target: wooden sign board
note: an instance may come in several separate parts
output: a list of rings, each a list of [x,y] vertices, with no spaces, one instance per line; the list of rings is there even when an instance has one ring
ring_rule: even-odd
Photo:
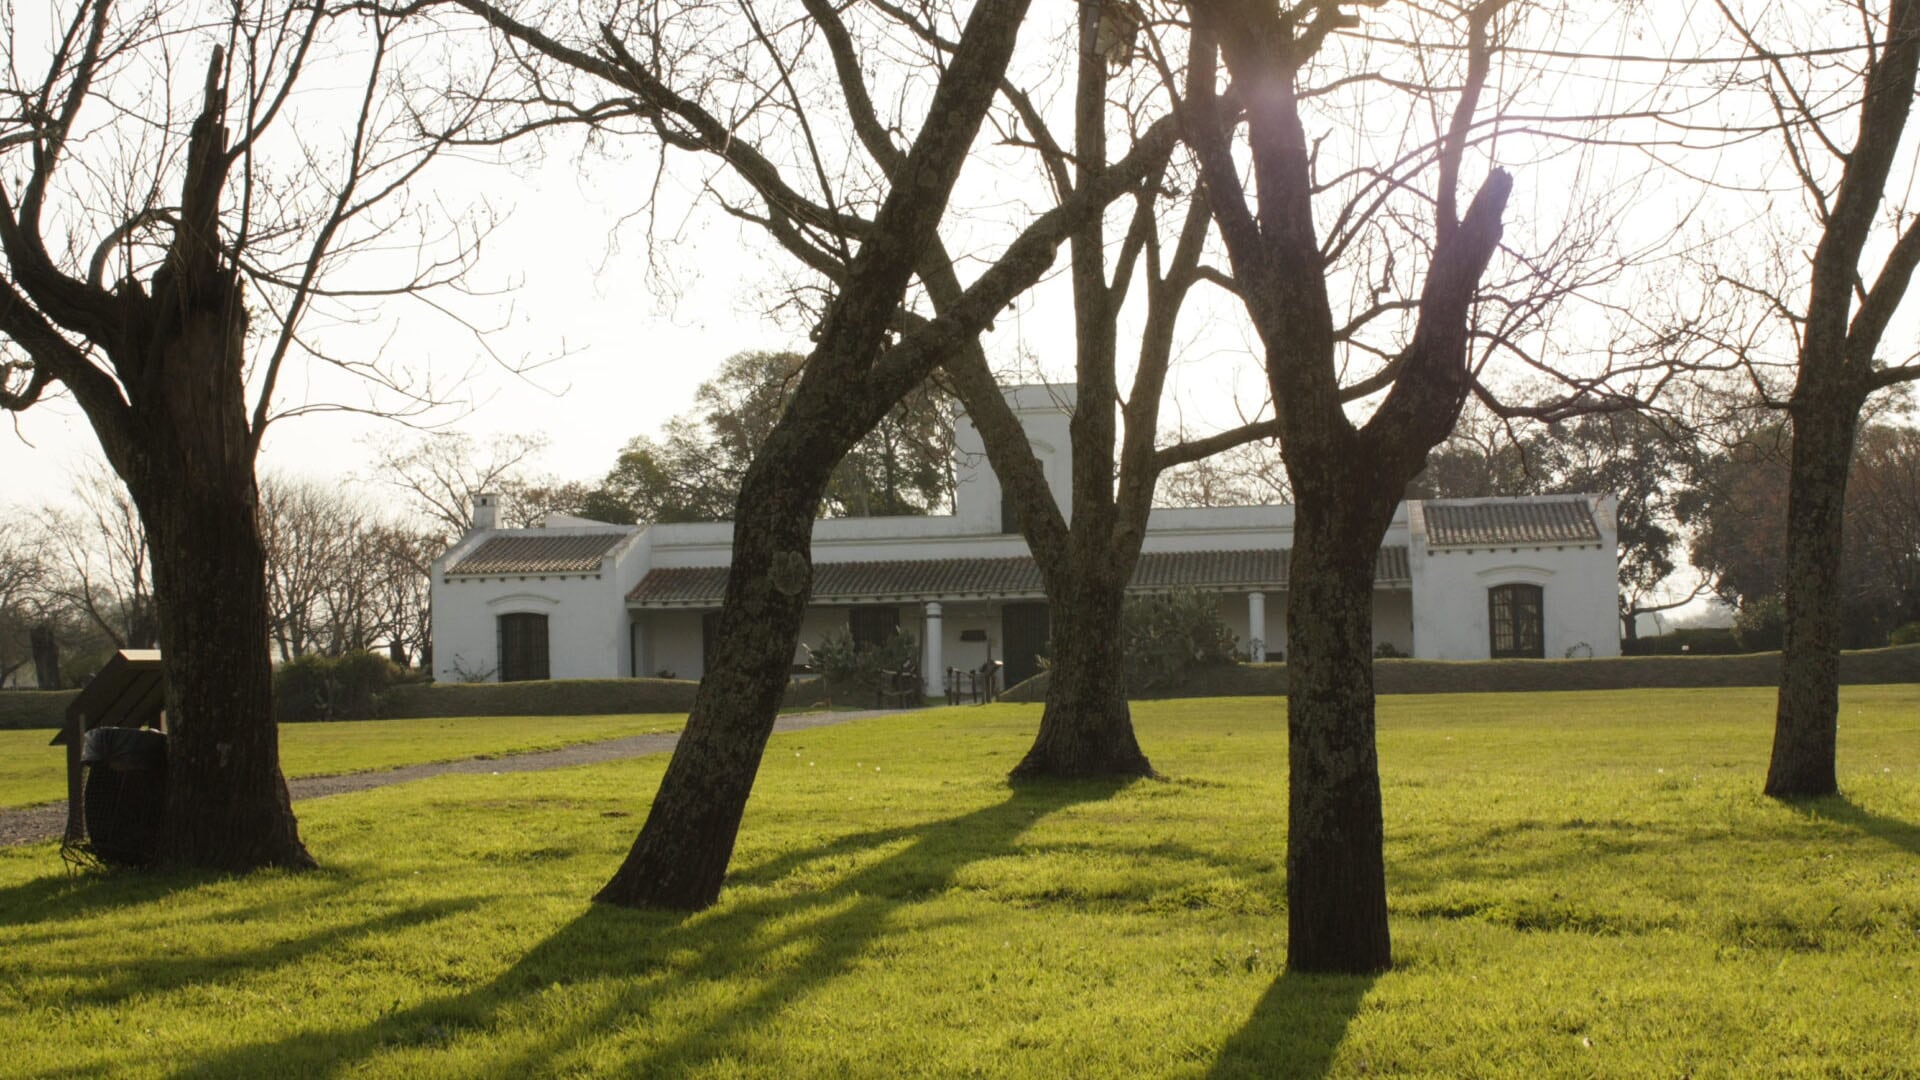
[[[87,730],[101,726],[132,727],[159,726],[164,706],[166,683],[159,650],[121,650],[116,652],[68,707],[65,724],[49,745],[77,745]]]

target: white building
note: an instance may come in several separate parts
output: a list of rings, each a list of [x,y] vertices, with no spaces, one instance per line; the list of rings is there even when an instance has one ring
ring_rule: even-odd
[[[432,565],[433,673],[441,681],[648,676],[700,677],[728,573],[730,523],[615,526],[552,514],[542,529],[497,529],[495,497],[479,497],[472,530]],[[1377,559],[1374,641],[1419,659],[1467,659],[1618,655],[1615,498],[1583,495],[1508,499],[1407,501],[1397,512]],[[1047,608],[1037,569],[1011,522],[976,429],[962,416],[956,429],[957,483],[953,515],[820,520],[813,532],[814,588],[800,638],[804,645],[846,628],[860,641],[904,628],[920,642],[930,691],[938,692],[944,670],[1003,660],[1008,686],[1032,674],[1048,645]],[[1293,507],[1282,505],[1153,511],[1132,588],[1142,593],[1190,588],[1218,595],[1221,615],[1254,658],[1283,659]],[[1062,507],[1070,506],[1068,437],[1072,387],[1024,386],[1007,391]]]

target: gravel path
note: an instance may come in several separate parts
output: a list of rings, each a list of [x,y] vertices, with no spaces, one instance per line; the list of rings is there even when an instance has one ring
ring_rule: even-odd
[[[657,733],[632,736],[544,751],[407,766],[398,768],[330,776],[300,778],[289,781],[290,794],[295,801],[354,792],[446,774],[484,774],[540,771],[586,765],[672,751],[680,733]],[[67,808],[64,802],[0,811],[0,846],[36,843],[58,839],[64,827]],[[794,732],[860,719],[889,715],[904,710],[858,710],[781,716],[775,723],[775,734]]]

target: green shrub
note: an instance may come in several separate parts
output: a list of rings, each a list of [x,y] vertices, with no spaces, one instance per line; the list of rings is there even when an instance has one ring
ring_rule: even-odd
[[[1129,598],[1123,610],[1122,630],[1127,689],[1130,694],[1170,689],[1184,683],[1205,669],[1233,664],[1237,640],[1219,615],[1215,596],[1185,591],[1152,596]]]
[[[1768,651],[1782,648],[1785,622],[1784,603],[1780,597],[1770,597],[1743,605],[1735,617],[1733,633],[1744,651]]]
[[[1895,646],[1920,644],[1920,622],[1909,622],[1894,629],[1889,636],[1889,644]]]
[[[506,683],[438,683],[391,686],[381,697],[382,718],[433,718],[479,716],[549,716],[612,715],[690,712],[698,685],[695,681],[639,678],[523,681]]]
[[[68,690],[43,691],[37,690],[0,690],[0,730],[43,729],[55,729],[64,725],[67,707],[78,696],[78,691]]]
[[[1374,663],[1375,692],[1382,695],[1475,692],[1523,692],[1701,687],[1776,687],[1781,671],[1781,654],[1769,652],[1726,656],[1652,656],[1579,659],[1531,659],[1474,661],[1380,660]],[[1288,688],[1287,665],[1280,663],[1242,664],[1208,669],[1178,688],[1181,696],[1283,696]],[[1841,652],[1840,683],[1847,685],[1920,683],[1920,645]],[[1003,701],[1037,702],[1045,700],[1047,681],[1045,673],[1002,694]]]
[[[808,648],[810,664],[821,676],[829,700],[844,702],[869,702],[881,684],[882,673],[917,669],[920,653],[919,644],[913,635],[899,629],[884,642],[856,644],[847,630],[832,631],[817,644]]]
[[[279,666],[274,673],[274,698],[277,722],[369,719],[381,714],[382,694],[402,672],[385,657],[375,653],[360,651],[333,657],[305,653]]]
[[[1709,655],[1734,655],[1757,650],[1745,649],[1731,627],[1691,627],[1676,629],[1665,634],[1621,641],[1622,653],[1630,656]]]

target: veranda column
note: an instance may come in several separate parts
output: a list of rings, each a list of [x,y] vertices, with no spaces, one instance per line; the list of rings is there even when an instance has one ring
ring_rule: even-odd
[[[940,602],[926,602],[925,607],[925,641],[924,645],[925,661],[923,665],[923,681],[927,694],[936,695],[944,692],[943,638],[942,621],[943,608]]]
[[[1249,659],[1253,662],[1264,662],[1266,658],[1266,629],[1265,596],[1263,592],[1256,591],[1248,593],[1249,637]]]

